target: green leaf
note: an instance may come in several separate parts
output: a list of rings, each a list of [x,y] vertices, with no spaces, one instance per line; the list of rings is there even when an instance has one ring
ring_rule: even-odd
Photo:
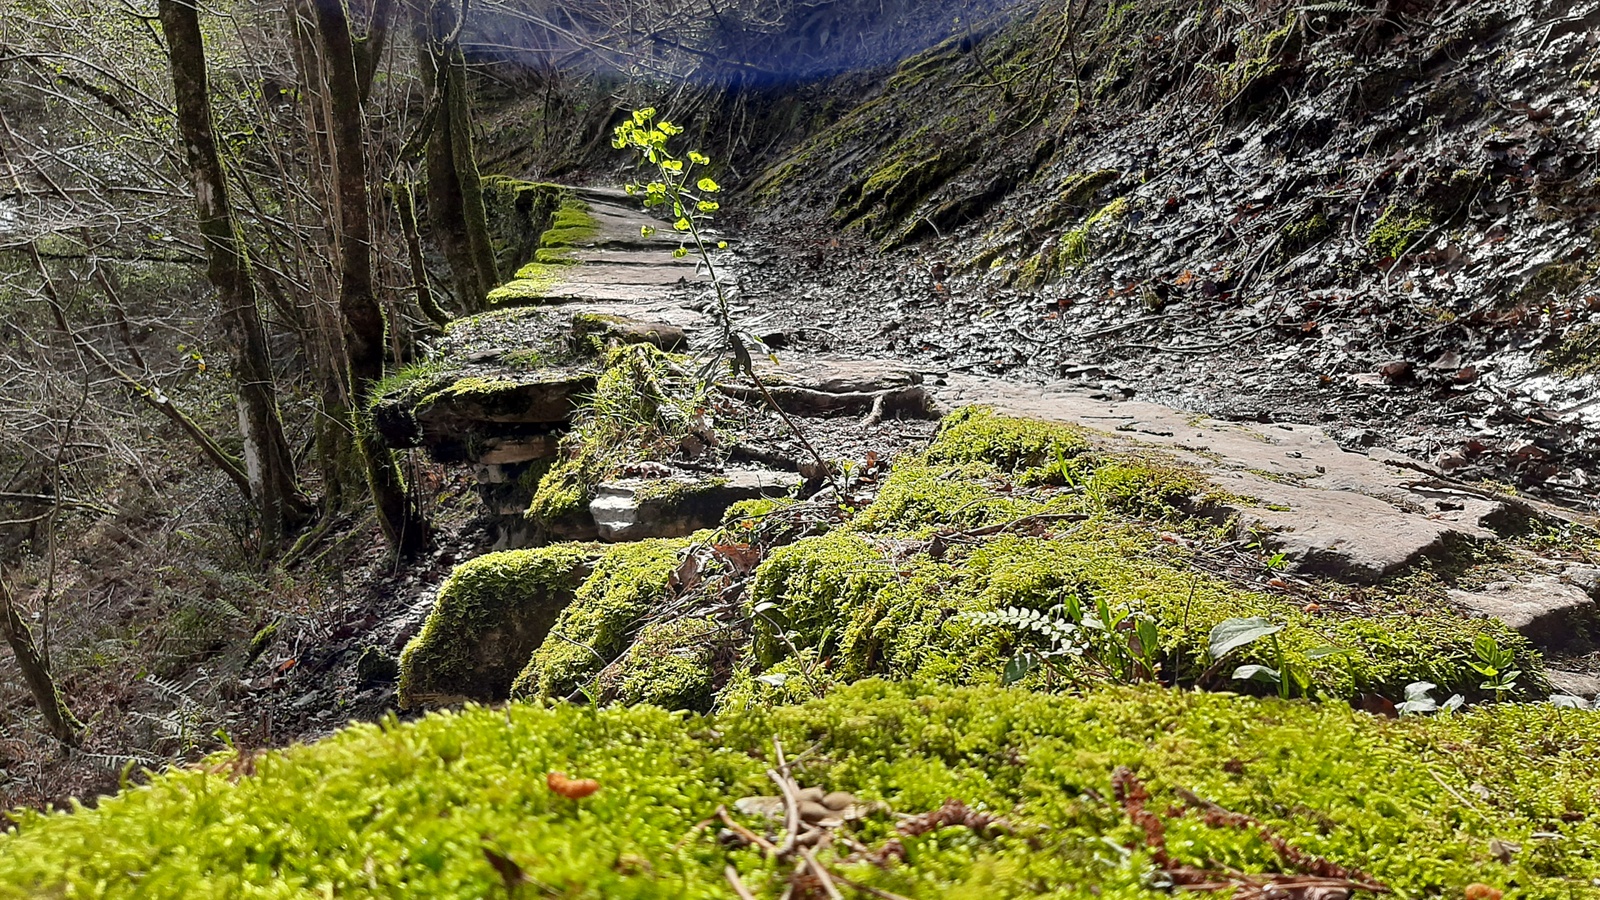
[[[647,225],[645,226],[641,226],[640,232],[642,237],[647,238],[653,236],[656,232],[656,228]]]
[[[1252,664],[1238,667],[1232,674],[1232,678],[1238,680],[1250,680],[1276,684],[1281,681],[1280,672],[1268,666]]]
[[[720,186],[711,177],[703,177],[696,183],[699,190],[709,193],[713,193],[720,190]]]
[[[1159,651],[1157,626],[1153,619],[1139,618],[1136,625],[1136,633],[1141,645],[1141,655],[1147,658],[1152,657]]]
[[[1009,686],[1025,678],[1035,667],[1037,662],[1033,655],[1024,651],[1013,656],[1005,665],[1002,676],[1003,684]]]
[[[693,162],[700,165],[707,165],[711,162],[710,158],[699,151],[691,151],[688,155],[689,159]]]
[[[1262,617],[1249,617],[1247,618],[1230,618],[1218,623],[1211,631],[1209,641],[1209,655],[1214,660],[1219,660],[1230,652],[1265,637],[1275,634],[1283,629],[1283,625],[1277,625]]]
[[[680,232],[686,232],[690,230],[691,224],[687,218],[680,218],[674,224],[675,229]]]
[[[673,254],[675,258],[683,258],[687,256],[689,252],[685,247],[679,247],[674,250]]]
[[[727,241],[720,241],[716,244],[718,249],[727,249],[729,245]]]
[[[702,212],[712,212],[716,211],[720,208],[720,204],[712,201],[701,201],[697,203],[697,209]]]

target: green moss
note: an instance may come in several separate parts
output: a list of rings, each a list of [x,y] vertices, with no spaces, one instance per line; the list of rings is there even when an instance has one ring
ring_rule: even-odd
[[[598,232],[598,225],[587,203],[569,198],[556,211],[548,228],[540,236],[540,248],[572,248],[593,238]]]
[[[965,153],[949,147],[930,154],[927,139],[930,129],[924,129],[899,143],[889,152],[887,161],[862,180],[852,185],[840,194],[835,203],[835,218],[843,225],[858,223],[870,234],[881,236],[889,231],[927,197],[967,164]]]
[[[552,289],[564,280],[567,268],[578,263],[572,257],[574,248],[593,238],[598,232],[598,226],[587,204],[568,196],[551,215],[548,226],[540,235],[537,247],[532,249],[532,258],[518,269],[513,280],[492,290],[485,299],[491,308],[539,303],[548,297]]]
[[[1033,227],[1046,231],[1053,230],[1071,216],[1081,213],[1101,190],[1117,182],[1122,176],[1122,172],[1114,169],[1104,169],[1095,171],[1078,173],[1068,177],[1061,183],[1055,201],[1034,219]]]
[[[544,475],[526,514],[548,529],[586,507],[598,483],[628,463],[658,459],[676,451],[700,405],[696,387],[681,369],[682,358],[647,344],[630,344],[610,349],[593,393],[574,416],[575,425],[564,442],[564,458]]]
[[[793,505],[796,501],[786,498],[756,498],[736,502],[728,507],[723,516],[722,524],[726,525],[741,521],[751,523],[757,522],[774,512],[785,507]]]
[[[690,617],[666,623],[651,624],[641,630],[629,655],[613,673],[602,679],[601,688],[605,695],[627,704],[648,703],[668,709],[707,712],[711,707],[715,686],[715,667],[719,641],[730,629],[708,617]]]
[[[1559,347],[1548,355],[1548,363],[1570,376],[1576,377],[1600,371],[1600,324],[1592,323],[1575,330],[1569,334]]]
[[[667,590],[669,574],[679,566],[681,550],[689,543],[684,539],[655,539],[615,546],[605,554],[516,679],[512,694],[521,697],[564,697],[580,687],[627,648],[627,640]]]
[[[709,900],[730,895],[723,870],[731,864],[757,897],[780,895],[794,867],[718,843],[716,830],[694,827],[739,797],[768,794],[773,740],[791,751],[801,783],[851,792],[901,814],[935,809],[949,798],[1005,816],[1013,828],[985,836],[958,826],[900,839],[904,860],[879,867],[837,844],[817,851],[832,871],[878,890],[913,897],[1049,897],[1061,900],[1157,900],[1171,893],[1152,881],[1142,836],[1114,799],[1112,772],[1125,766],[1146,782],[1178,863],[1256,873],[1284,872],[1278,853],[1248,829],[1209,827],[1198,815],[1180,815],[1182,790],[1259,820],[1298,849],[1370,872],[1402,897],[1461,898],[1467,883],[1483,882],[1505,890],[1508,900],[1588,896],[1600,869],[1600,779],[1595,770],[1600,714],[1542,706],[1488,707],[1461,715],[1387,720],[1331,704],[1261,700],[1150,688],[1109,690],[1081,697],[867,682],[802,706],[689,719],[652,708],[512,705],[351,727],[325,742],[266,754],[241,778],[224,757],[64,814],[21,813],[17,830],[0,836],[0,897],[245,898],[324,896],[483,898],[507,893],[492,859],[509,858],[530,884],[567,896]],[[598,780],[599,792],[576,803],[545,787],[551,770]],[[895,816],[885,811],[853,827],[853,840],[875,847],[895,835]],[[1497,857],[1491,838],[1523,849]]]
[[[514,270],[536,256],[541,236],[551,225],[554,217],[563,204],[573,201],[570,189],[556,184],[524,181],[503,176],[488,175],[481,179],[490,229],[496,249],[497,268],[503,272]]]
[[[560,283],[563,277],[563,266],[534,262],[523,266],[517,273],[517,277],[489,292],[485,300],[491,308],[535,304],[545,300],[553,288]]]
[[[950,527],[969,529],[1001,524],[1046,511],[1050,501],[1046,496],[996,489],[1008,484],[999,469],[985,462],[973,462],[960,465],[933,465],[907,460],[897,465],[882,485],[875,501],[852,522],[850,527],[859,530],[901,530],[909,532],[927,532]]]
[[[1281,230],[1281,255],[1286,258],[1298,255],[1334,233],[1333,227],[1325,214],[1320,211],[1304,219],[1286,224]]]
[[[1273,75],[1283,69],[1282,60],[1292,55],[1299,42],[1299,14],[1291,11],[1279,27],[1269,32],[1258,32],[1251,28],[1243,29],[1235,60],[1220,72],[1217,88],[1220,99],[1226,104],[1241,100],[1248,104],[1257,100],[1262,87],[1274,81]]]
[[[1064,234],[1061,238],[1056,254],[1056,268],[1061,271],[1080,268],[1100,252],[1108,248],[1114,243],[1112,233],[1126,217],[1128,212],[1128,201],[1126,197],[1118,197],[1089,217],[1078,227]]]
[[[1398,258],[1433,225],[1433,220],[1425,211],[1405,208],[1397,204],[1389,206],[1374,224],[1366,241],[1368,247],[1380,258]]]
[[[589,473],[590,463],[585,457],[563,459],[553,464],[540,475],[526,516],[547,529],[557,527],[581,511],[591,498],[593,483],[598,477]]]
[[[404,402],[423,395],[438,388],[442,382],[448,378],[448,367],[444,362],[431,360],[406,366],[387,375],[373,386],[367,398],[368,409],[382,402],[397,401]]]
[[[679,478],[666,478],[647,481],[638,488],[634,495],[636,501],[657,503],[668,511],[680,508],[695,497],[718,489],[728,484],[728,479],[721,477],[711,477],[692,480]]]
[[[597,552],[592,545],[564,544],[550,547],[488,554],[457,566],[442,586],[433,609],[419,634],[408,643],[401,657],[400,701],[405,706],[464,698],[494,699],[506,697],[513,677],[539,644],[585,578]]]
[[[1107,456],[1093,466],[1087,489],[1107,508],[1131,515],[1155,519],[1175,517],[1194,513],[1209,503],[1239,499],[1217,489],[1197,470],[1158,459],[1127,456]]]
[[[926,457],[931,464],[953,464],[985,461],[1011,473],[1048,466],[1063,458],[1072,458],[1090,448],[1086,432],[1078,426],[1041,420],[1003,416],[986,407],[972,406],[959,410],[944,418]]]
[[[1308,613],[1290,599],[1244,590],[1196,570],[1143,528],[1100,515],[1048,538],[1008,534],[964,551],[950,547],[937,559],[924,554],[890,557],[870,536],[847,530],[807,539],[773,552],[758,570],[752,590],[758,661],[768,666],[808,648],[833,661],[833,673],[847,680],[874,674],[967,683],[997,680],[1003,660],[1029,638],[1008,628],[975,625],[961,615],[1010,607],[1049,611],[1075,597],[1081,608],[1092,609],[1103,600],[1113,611],[1143,615],[1157,622],[1165,675],[1192,684],[1210,664],[1206,656],[1211,628],[1224,619],[1261,615],[1285,626],[1278,640],[1289,660],[1309,671],[1317,694],[1348,698],[1371,692],[1399,698],[1407,684],[1428,680],[1446,690],[1474,694],[1480,679],[1469,664],[1474,636],[1487,633],[1530,665],[1537,663],[1526,641],[1497,621],[1464,619],[1448,610],[1395,610],[1364,617]],[[1265,644],[1237,651],[1229,666],[1278,663]],[[1104,677],[1093,670],[1065,663],[1060,674],[1069,681]],[[1226,673],[1212,673],[1212,686],[1226,686]],[[1534,696],[1546,689],[1537,678],[1529,686]],[[1318,656],[1329,645],[1345,652]]]

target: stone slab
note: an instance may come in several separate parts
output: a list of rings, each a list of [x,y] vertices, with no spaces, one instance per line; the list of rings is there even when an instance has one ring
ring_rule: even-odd
[[[1425,555],[1439,552],[1451,538],[1490,539],[1496,535],[1486,526],[1506,513],[1503,503],[1471,495],[1443,499],[1419,472],[1383,463],[1381,458],[1343,450],[1325,431],[1312,425],[1230,423],[1067,383],[1029,385],[955,373],[930,391],[944,405],[988,404],[1008,414],[1077,423],[1103,433],[1107,445],[1155,448],[1206,472],[1219,487],[1251,500],[1236,507],[1243,524],[1269,529],[1295,571],[1367,583],[1403,569]]]
[[[1597,621],[1597,606],[1594,596],[1571,577],[1564,573],[1560,575],[1542,575],[1526,579],[1495,582],[1472,591],[1451,591],[1451,599],[1475,612],[1499,619],[1543,649],[1560,649],[1586,635]]]
[[[721,476],[698,479],[679,476],[655,479],[621,479],[600,484],[589,507],[601,541],[619,542],[661,537],[680,537],[719,524],[728,507],[741,500],[786,496],[798,478],[794,474],[765,470],[731,470]]]

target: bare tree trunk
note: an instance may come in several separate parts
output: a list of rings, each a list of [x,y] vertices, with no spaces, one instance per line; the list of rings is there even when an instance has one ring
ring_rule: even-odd
[[[413,281],[413,288],[419,308],[428,319],[440,326],[448,325],[451,320],[450,314],[439,306],[433,295],[419,233],[413,191],[410,184],[403,181],[396,181],[390,188],[399,224],[407,245],[408,259]]]
[[[364,403],[384,373],[386,322],[374,290],[369,189],[360,85],[348,14],[338,0],[319,0],[313,3],[321,43],[329,109],[329,144],[333,160],[340,257],[340,309],[352,400],[357,417],[365,417]],[[356,422],[356,443],[363,457],[380,524],[398,553],[405,557],[421,549],[430,537],[430,527],[405,483],[393,453],[378,441],[372,428],[363,422]]]
[[[429,86],[434,119],[427,146],[427,209],[432,231],[453,270],[461,310],[482,311],[487,294],[500,283],[489,229],[471,131],[471,117],[466,85],[466,66],[459,39],[466,11],[465,0],[459,16],[450,0],[423,0],[428,6],[419,16],[417,33],[423,82]]]
[[[75,747],[80,745],[84,727],[69,709],[57,688],[48,666],[27,625],[17,610],[8,585],[0,572],[0,631],[13,651],[26,683],[44,718],[48,731],[55,739],[68,746]]]
[[[259,510],[263,549],[279,546],[285,534],[308,519],[312,507],[298,489],[294,462],[279,414],[265,330],[258,311],[255,289],[230,206],[226,179],[214,137],[203,40],[194,0],[158,0],[158,14],[167,43],[180,130],[195,191],[198,225],[206,247],[209,279],[219,292],[219,317],[234,346],[233,374],[237,382],[237,402],[246,467]]]

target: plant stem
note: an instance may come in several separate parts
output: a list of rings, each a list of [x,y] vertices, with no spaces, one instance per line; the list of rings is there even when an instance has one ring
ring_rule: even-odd
[[[843,491],[831,468],[799,426],[779,404],[753,369],[753,365],[746,365],[744,373],[762,396],[767,404],[781,419],[819,466],[820,471],[834,489],[836,495],[842,499]],[[683,215],[689,224],[689,233],[695,244],[697,252],[706,267],[716,294],[718,305],[718,325],[722,329],[724,339],[731,345],[738,340],[732,329],[731,314],[724,286],[717,273],[709,251],[692,215]],[[689,177],[693,164],[685,167],[681,180],[673,181],[668,173],[663,171],[666,183],[674,185],[674,203],[682,207],[684,190],[683,185]]]

